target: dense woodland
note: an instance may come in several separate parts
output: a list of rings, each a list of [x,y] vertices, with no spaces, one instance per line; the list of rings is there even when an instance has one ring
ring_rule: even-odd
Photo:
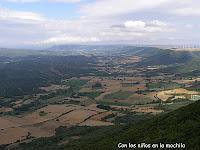
[[[4,63],[0,64],[0,97],[7,97],[18,96],[27,94],[38,93],[38,87],[45,86],[51,83],[59,83],[64,78],[77,77],[81,75],[87,75],[93,71],[93,70],[90,64],[94,62],[94,58],[91,58],[83,56],[51,56],[47,57],[43,56],[43,57],[30,56],[23,58],[19,58],[15,62],[10,59],[11,63]]]

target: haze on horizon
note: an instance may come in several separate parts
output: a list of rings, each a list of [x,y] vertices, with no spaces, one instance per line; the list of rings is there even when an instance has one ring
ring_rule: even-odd
[[[47,46],[57,44],[117,44],[150,44],[160,45],[183,44],[200,44],[200,34],[200,1],[196,0],[116,0],[37,0],[0,0],[0,47],[20,47]]]

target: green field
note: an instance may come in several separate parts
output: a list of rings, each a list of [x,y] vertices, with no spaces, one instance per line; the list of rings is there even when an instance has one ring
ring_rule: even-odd
[[[69,86],[73,88],[73,90],[78,91],[81,87],[87,83],[87,80],[75,79],[72,79],[68,80],[64,80],[63,79],[62,84],[66,84],[64,85]]]
[[[97,104],[110,105],[124,106],[131,106],[131,104],[130,103],[120,102],[116,102],[112,100],[100,100],[96,102]]]
[[[91,92],[84,92],[77,94],[80,96],[86,96],[92,99],[94,99],[100,95],[102,93],[98,91],[93,91]]]
[[[149,83],[146,85],[149,90],[166,90],[173,89],[181,87],[181,85],[173,82],[158,82],[156,83]]]

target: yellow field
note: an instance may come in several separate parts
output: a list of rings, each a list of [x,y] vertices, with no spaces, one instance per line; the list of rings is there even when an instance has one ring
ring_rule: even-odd
[[[157,93],[157,97],[162,100],[165,101],[169,98],[173,96],[174,95],[178,95],[176,94],[180,95],[184,95],[182,96],[186,95],[197,94],[199,93],[195,91],[189,91],[185,89],[181,88],[178,88],[178,89],[163,91],[161,91]]]

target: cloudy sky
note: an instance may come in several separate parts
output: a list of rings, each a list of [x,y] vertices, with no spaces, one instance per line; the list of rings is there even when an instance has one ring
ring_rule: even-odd
[[[200,0],[0,0],[0,47],[30,47],[34,45],[47,46],[57,44],[140,44],[153,44],[160,45],[167,44],[200,44]]]

